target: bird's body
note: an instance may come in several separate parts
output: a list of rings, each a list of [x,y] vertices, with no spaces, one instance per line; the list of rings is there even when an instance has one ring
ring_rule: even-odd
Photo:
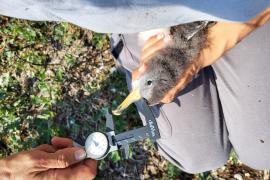
[[[186,67],[191,63],[196,60],[201,50],[208,44],[207,39],[208,30],[212,22],[204,21],[195,22],[176,26],[170,28],[170,33],[172,37],[172,42],[168,46],[163,49],[158,51],[153,58],[147,61],[147,67],[145,72],[137,79],[132,83],[132,87],[133,91],[126,99],[115,111],[117,115],[131,103],[141,98],[148,100],[149,105],[153,105],[159,103],[168,91],[174,87],[175,87]]]
[[[146,72],[138,79],[140,92],[143,98],[147,99],[148,103],[151,105],[159,103],[166,93],[175,86],[184,70],[192,61],[195,61],[198,56],[200,51],[207,45],[207,34],[210,23],[200,21],[171,27],[170,32],[172,36],[172,43],[165,48],[159,51],[152,59],[148,61],[147,68]]]

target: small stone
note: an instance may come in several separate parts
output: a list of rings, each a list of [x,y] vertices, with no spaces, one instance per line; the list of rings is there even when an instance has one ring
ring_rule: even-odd
[[[151,172],[150,173],[153,175],[156,175],[157,173],[156,168],[153,166],[151,165],[147,167],[147,170]]]
[[[156,158],[153,158],[153,164],[157,166],[158,166],[159,162],[160,161]]]
[[[149,179],[150,177],[150,175],[148,174],[144,174],[143,177],[144,175],[143,179]]]
[[[217,177],[218,173],[217,171],[211,171],[211,175],[215,177]]]
[[[227,168],[224,166],[223,166],[219,169],[222,171],[223,171]]]
[[[243,180],[243,177],[239,174],[235,174],[234,177],[235,179],[239,180]]]
[[[159,169],[164,169],[164,168],[167,163],[166,161],[161,161],[163,162],[159,163],[159,167],[158,165]]]

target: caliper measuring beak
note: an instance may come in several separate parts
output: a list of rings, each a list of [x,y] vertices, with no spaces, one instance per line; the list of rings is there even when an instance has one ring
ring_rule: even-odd
[[[111,113],[107,111],[106,116],[106,132],[94,132],[90,134],[87,138],[85,142],[85,150],[87,154],[87,158],[90,158],[98,160],[105,158],[109,153],[115,151],[119,150],[122,152],[124,160],[129,158],[129,144],[138,141],[143,140],[149,138],[154,144],[159,137],[160,139],[160,135],[156,120],[152,112],[144,100],[142,100],[143,112],[146,122],[146,126],[140,127],[140,128],[124,132],[119,134],[115,134],[113,118]]]

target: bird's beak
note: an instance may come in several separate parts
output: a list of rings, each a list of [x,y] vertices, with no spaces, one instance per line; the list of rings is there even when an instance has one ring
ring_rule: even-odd
[[[130,93],[122,103],[114,110],[111,112],[115,115],[120,115],[123,111],[124,110],[132,103],[136,101],[137,101],[142,98],[140,94],[139,89],[135,89],[130,92]]]

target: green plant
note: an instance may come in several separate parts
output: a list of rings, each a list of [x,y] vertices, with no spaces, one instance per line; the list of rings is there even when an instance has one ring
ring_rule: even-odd
[[[238,162],[238,157],[235,151],[236,150],[232,150],[230,154],[230,160],[231,160],[233,165],[236,165]]]
[[[93,32],[92,42],[93,44],[97,49],[101,49],[104,45],[106,43],[108,43],[108,36],[107,38],[106,34],[102,34]]]
[[[167,170],[167,172],[169,179],[173,180],[178,178],[181,174],[182,173],[177,167],[170,163],[168,163]]]

